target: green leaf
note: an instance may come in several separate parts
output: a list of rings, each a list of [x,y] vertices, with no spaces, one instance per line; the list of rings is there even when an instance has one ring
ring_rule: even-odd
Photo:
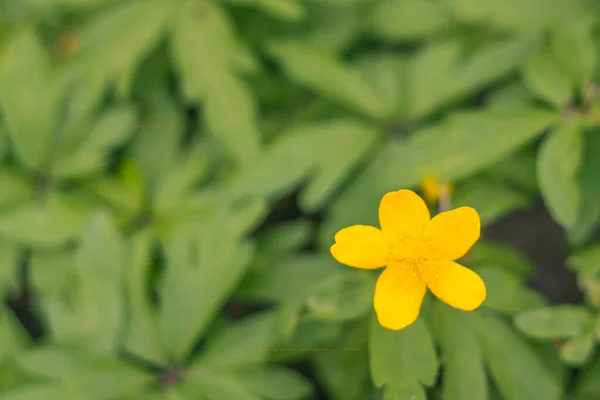
[[[562,384],[526,342],[519,336],[501,319],[486,313],[477,312],[475,313],[464,314],[475,333],[481,345],[482,352],[495,383],[504,398],[515,400],[527,400],[535,398],[554,400],[562,398]]]
[[[597,356],[588,364],[583,368],[580,374],[578,374],[574,391],[577,400],[590,400],[596,398],[600,393],[600,379],[597,378],[600,376],[600,357]]]
[[[269,229],[259,236],[258,240],[258,244],[260,251],[269,254],[284,254],[298,250],[307,244],[310,239],[313,232],[313,226],[309,219],[299,219],[297,220],[287,221],[277,225]]]
[[[594,231],[600,224],[600,185],[597,184],[597,173],[600,169],[600,141],[600,135],[595,135],[590,133],[583,136],[583,159],[579,169],[578,182],[580,189],[580,206],[578,212],[578,218],[576,222],[567,233],[570,242],[574,245],[580,245],[593,235]]]
[[[600,242],[580,250],[568,257],[566,261],[569,268],[574,271],[580,273],[593,275],[600,274]]]
[[[269,52],[279,61],[290,78],[302,85],[314,90],[319,93],[338,101],[367,115],[375,118],[382,117],[386,111],[384,105],[371,86],[364,81],[357,72],[346,66],[332,54],[316,46],[298,41],[273,41],[268,47]]]
[[[17,318],[10,309],[2,305],[0,308],[0,363],[4,362],[6,359],[19,354],[29,342],[29,338],[26,332],[20,324]]]
[[[124,347],[126,351],[142,359],[150,361],[159,365],[167,363],[159,337],[159,325],[147,295],[147,279],[150,265],[153,240],[153,235],[146,230],[138,233],[128,240],[127,246],[128,252],[126,259],[125,277],[129,316],[127,328],[124,339]]]
[[[305,16],[305,10],[301,4],[292,1],[284,0],[225,0],[225,1],[233,4],[248,5],[253,5],[268,14],[279,18],[291,21],[297,21],[302,20]]]
[[[75,343],[83,346],[90,351],[110,353],[116,349],[122,320],[124,316],[122,292],[121,288],[124,263],[124,251],[123,240],[109,215],[101,213],[91,218],[84,228],[79,247],[75,256],[74,287],[69,288],[71,302],[61,301],[60,296],[48,297],[45,302],[52,334],[57,343]]]
[[[317,372],[323,381],[328,392],[333,400],[365,400],[365,388],[371,386],[369,372],[367,347],[369,323],[364,323],[370,320],[370,315],[368,319],[362,318],[345,324],[343,337],[335,339],[329,346],[335,346],[335,350],[315,353],[314,365]],[[354,349],[359,349],[359,351],[350,351]]]
[[[525,287],[521,278],[507,271],[503,267],[490,266],[486,266],[477,270],[477,271],[485,282],[487,290],[487,297],[483,305],[483,307],[511,315],[536,307],[545,306],[547,302],[540,294]]]
[[[556,62],[549,50],[544,47],[541,47],[531,54],[522,67],[521,72],[525,83],[531,92],[541,99],[546,101],[560,110],[572,100],[572,91],[571,84],[568,78],[561,69],[560,65]]]
[[[306,303],[308,311],[308,316],[312,318],[336,321],[341,321],[353,319],[366,315],[372,310],[373,304],[373,294],[375,287],[376,277],[372,275],[362,273],[359,271],[345,271],[342,273],[336,274],[315,284],[309,291]]]
[[[374,9],[371,17],[369,20],[369,29],[377,36],[391,41],[400,40],[414,40],[423,39],[433,35],[450,26],[450,19],[448,13],[434,1],[428,0],[391,0],[389,1],[379,2]]]
[[[64,149],[55,160],[52,167],[54,176],[58,179],[70,179],[77,178],[91,174],[101,172],[104,167],[106,162],[107,152],[114,149],[128,139],[133,130],[136,114],[131,108],[118,108],[107,112],[100,118],[87,135],[82,135],[81,142],[75,149]]]
[[[136,369],[110,356],[98,356],[83,352],[79,352],[65,349],[42,347],[22,355],[18,360],[19,366],[33,375],[42,378],[55,380],[71,391],[92,400],[98,400],[133,394],[140,391],[144,386],[152,382],[152,375],[148,372]]]
[[[595,321],[594,317],[585,307],[570,305],[559,305],[559,306],[539,308],[523,312],[515,317],[515,323],[518,328],[525,333],[535,338],[548,339],[563,339],[578,336],[590,331],[594,325]]]
[[[203,331],[241,278],[252,256],[254,248],[251,243],[242,239],[240,235],[256,221],[256,211],[262,204],[250,203],[247,207],[227,215],[220,215],[202,225],[193,233],[179,230],[166,239],[165,249],[169,268],[166,270],[160,290],[162,304],[159,318],[164,346],[172,360],[183,361],[196,340]],[[189,304],[196,304],[195,308],[190,309]]]
[[[216,372],[206,369],[194,374],[194,379],[187,384],[188,388],[189,398],[200,398],[208,400],[221,400],[225,399],[232,400],[261,400],[260,396],[244,386],[242,382],[232,373],[220,372]]]
[[[25,27],[15,32],[11,39],[5,47],[0,65],[0,108],[4,117],[5,127],[17,157],[29,168],[40,172],[48,164],[51,147],[52,133],[55,127],[56,106],[59,92],[58,87],[50,71],[49,58],[32,27]],[[35,114],[35,118],[30,117]]]
[[[469,180],[458,188],[452,199],[452,207],[467,206],[475,208],[480,215],[481,223],[486,226],[493,223],[502,217],[510,213],[532,207],[533,199],[529,196],[501,183],[485,177],[482,177]]]
[[[205,107],[205,117],[208,128],[212,134],[216,136],[238,161],[245,164],[256,159],[261,149],[261,138],[257,123],[257,108],[251,91],[242,81],[231,74],[221,73],[208,91]]]
[[[529,259],[512,247],[502,243],[483,239],[470,249],[466,256],[461,259],[471,267],[483,267],[487,265],[498,265],[508,272],[518,276],[523,280],[529,278],[534,271],[534,267]]]
[[[460,54],[460,47],[458,41],[454,40],[446,40],[442,42],[435,42],[427,46],[422,47],[410,61],[410,68],[408,73],[409,109],[409,115],[417,117],[424,115],[433,110],[446,100],[444,93],[440,88],[447,85],[453,70],[458,61]]]
[[[6,168],[2,168],[0,171],[0,182],[2,182],[0,189],[0,209],[6,209],[21,204],[26,201],[31,197],[32,191],[28,182],[16,173]]]
[[[44,204],[40,205],[32,202],[26,203],[0,217],[0,235],[12,242],[35,246],[60,246],[75,237],[82,223],[83,216],[79,210],[75,210],[58,197],[53,196]]]
[[[467,95],[505,76],[515,69],[528,52],[530,48],[535,42],[535,37],[523,36],[518,38],[504,41],[495,42],[476,50],[462,61],[457,63],[455,67],[454,72],[445,83],[443,90],[448,101]]]
[[[213,336],[207,339],[206,345],[196,363],[198,368],[226,368],[241,367],[259,363],[265,360],[268,349],[273,347],[275,343],[275,321],[273,312],[264,312],[251,315],[238,322],[228,324]]]
[[[290,191],[312,172],[312,179],[300,195],[300,206],[304,212],[313,212],[321,208],[324,202],[328,200],[345,175],[364,157],[377,138],[377,133],[373,127],[353,120],[338,120],[315,125],[299,127],[283,136],[269,147],[260,159],[246,169],[232,182],[230,190],[233,193],[245,193],[251,196],[278,197]],[[336,152],[340,142],[344,142],[344,152]]]
[[[551,34],[551,45],[557,60],[570,79],[572,85],[578,89],[581,93],[588,84],[592,81],[598,57],[597,51],[593,35],[595,22],[589,14],[577,20],[567,20],[552,26]]]
[[[20,288],[19,270],[20,272],[19,263],[21,260],[21,249],[17,246],[0,241],[0,252],[3,256],[0,260],[0,295],[4,295],[18,292]]]
[[[299,400],[306,399],[312,392],[312,387],[310,381],[298,373],[291,369],[280,366],[272,365],[255,367],[236,372],[236,376],[242,385],[254,393],[268,400]]]
[[[110,80],[120,77],[124,74],[131,75],[142,60],[158,43],[169,23],[174,9],[172,3],[155,0],[146,1],[134,0],[108,9],[102,12],[94,14],[91,22],[80,31],[78,51],[71,67],[75,75],[88,74],[100,74]]]
[[[224,11],[215,2],[195,2],[189,1],[177,8],[176,17],[172,27],[170,48],[174,62],[181,77],[184,94],[188,100],[196,101],[204,99],[213,85],[218,82],[224,72],[247,71],[253,69],[254,61],[243,51],[234,31],[233,25]],[[188,51],[193,47],[194,51]]]
[[[439,174],[438,180],[455,181],[466,177],[494,164],[533,140],[555,121],[558,115],[535,108],[525,108],[521,110],[506,110],[488,109],[484,111],[456,113],[440,123],[416,132],[402,142],[390,141],[386,146],[329,208],[326,221],[321,232],[321,245],[329,247],[334,233],[341,228],[354,224],[375,225],[377,216],[376,211],[382,196],[387,192],[415,186],[425,177],[432,174]]]
[[[581,336],[571,338],[564,343],[560,349],[560,354],[562,359],[567,365],[574,366],[579,366],[584,365],[589,361],[596,342],[596,336],[594,330],[591,331]]]
[[[422,318],[406,328],[399,331],[388,330],[380,326],[375,315],[372,317],[370,330],[369,343],[370,368],[373,381],[379,387],[388,384],[395,388],[408,387],[419,387],[420,384],[430,386],[434,384],[438,368],[438,364],[433,341],[429,329]]]
[[[328,277],[338,273],[339,269],[339,265],[329,256],[305,255],[298,255],[280,260],[275,267],[249,275],[237,293],[244,299],[251,299],[272,302],[279,302],[289,297],[301,296],[305,296],[315,283],[322,281]]]
[[[558,223],[567,228],[572,227],[577,220],[580,201],[580,189],[576,179],[581,161],[583,148],[581,134],[578,123],[574,121],[566,121],[553,130],[543,143],[538,153],[537,168],[538,180],[542,196],[552,216]]]
[[[16,390],[4,394],[0,393],[0,400],[35,400],[39,399],[50,400],[76,400],[78,395],[71,389],[52,384],[44,384],[39,383],[35,384],[31,384]]]
[[[489,392],[487,379],[484,368],[484,359],[477,338],[471,328],[464,319],[464,314],[460,311],[452,309],[441,302],[437,302],[435,310],[436,331],[437,340],[440,344],[443,354],[442,362],[445,373],[443,377],[443,400],[487,400]]]

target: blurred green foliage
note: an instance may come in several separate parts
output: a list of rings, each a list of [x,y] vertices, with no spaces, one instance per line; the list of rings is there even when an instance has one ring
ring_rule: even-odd
[[[0,400],[135,400],[283,400],[327,398],[338,400],[522,400],[595,399],[600,395],[600,177],[600,2],[588,0],[1,0],[0,33],[0,293],[7,301],[0,306]],[[377,205],[384,192],[416,186],[430,174],[456,185],[452,206],[469,205],[479,210],[484,227],[515,211],[530,209],[540,195],[553,218],[566,232],[569,265],[586,297],[582,304],[554,305],[526,285],[537,270],[521,253],[484,237],[463,260],[485,279],[489,296],[481,309],[470,314],[454,310],[428,297],[418,322],[402,331],[385,331],[373,317],[372,298],[376,275],[338,265],[327,252],[336,230],[351,224],[377,224]]]

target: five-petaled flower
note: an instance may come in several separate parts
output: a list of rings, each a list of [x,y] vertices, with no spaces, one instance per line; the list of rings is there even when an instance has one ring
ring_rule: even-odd
[[[440,213],[432,218],[424,201],[412,190],[401,190],[384,194],[379,207],[379,218],[381,229],[364,225],[355,225],[340,230],[335,236],[335,244],[331,246],[330,252],[337,261],[352,267],[368,269],[386,267],[379,277],[375,288],[374,307],[380,324],[387,329],[398,330],[411,324],[417,319],[427,287],[442,301],[461,310],[472,311],[481,305],[486,297],[486,286],[478,274],[453,261],[462,257],[480,237],[480,217],[473,208],[463,207]]]

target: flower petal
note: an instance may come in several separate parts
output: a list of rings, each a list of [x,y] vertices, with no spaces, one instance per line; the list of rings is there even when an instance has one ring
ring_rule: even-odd
[[[416,274],[413,274],[414,269],[407,267],[405,268],[401,267],[387,267],[379,277],[376,286],[374,300],[374,306],[379,323],[385,328],[393,330],[399,330],[412,324],[418,317],[421,307],[422,302],[426,292],[426,286]]]
[[[480,237],[480,219],[478,214],[472,207],[461,207],[453,210],[440,213],[432,218],[425,231],[425,235],[433,249],[433,257],[440,259],[455,260],[465,255],[472,246]]]
[[[390,192],[384,195],[379,206],[379,219],[382,231],[394,237],[400,238],[408,236],[415,237],[420,236],[425,229],[430,219],[430,213],[423,199],[413,191],[404,189],[394,192]]]
[[[471,311],[477,308],[482,304],[486,297],[486,288],[484,283],[477,273],[453,261],[440,260],[438,261],[433,261],[421,271],[421,276],[431,291],[441,300],[453,307],[467,311]]]
[[[371,226],[359,225],[355,225],[343,229],[337,232],[334,239],[336,243],[330,247],[330,251],[333,257],[339,262],[352,267],[370,269],[384,267],[386,263],[388,248],[386,240],[381,230]]]

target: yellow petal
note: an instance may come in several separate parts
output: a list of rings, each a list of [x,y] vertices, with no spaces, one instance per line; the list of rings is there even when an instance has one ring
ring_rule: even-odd
[[[331,246],[330,251],[333,257],[339,262],[352,267],[369,269],[378,268],[385,266],[388,248],[383,232],[373,226],[355,225],[340,230],[335,236],[335,244]]]
[[[383,196],[379,208],[379,219],[382,231],[394,237],[399,238],[420,236],[424,231],[430,219],[429,211],[423,199],[414,192],[410,190],[400,190],[395,192],[390,192]]]
[[[448,261],[440,260],[438,261],[433,261],[422,270],[421,275],[428,287],[438,298],[451,306],[462,310],[471,311],[477,308],[482,304],[486,297],[486,288],[484,283],[477,273],[453,261]]]
[[[432,205],[436,203],[440,196],[441,192],[441,186],[433,175],[429,175],[421,181],[420,186],[423,197],[428,204]]]
[[[439,259],[456,260],[464,255],[480,237],[480,219],[478,214],[473,208],[467,207],[461,207],[454,210],[443,212],[433,217],[427,226],[425,233],[427,239],[432,248],[432,252],[431,257]]]
[[[374,300],[374,306],[379,323],[385,328],[393,330],[399,330],[412,324],[418,317],[423,299],[426,292],[426,286],[417,275],[413,273],[414,269],[401,267],[387,267],[379,277],[376,286]]]

